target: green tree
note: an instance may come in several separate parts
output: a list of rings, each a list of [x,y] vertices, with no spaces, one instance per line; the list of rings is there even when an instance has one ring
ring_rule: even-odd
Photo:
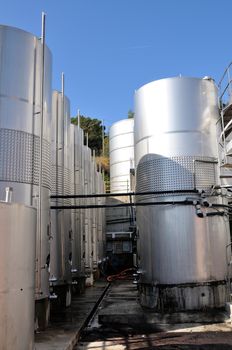
[[[102,149],[102,121],[94,118],[95,119],[81,115],[80,118],[80,126],[83,130],[85,134],[88,133],[88,144],[91,149],[95,150],[97,156],[101,155]],[[71,122],[76,125],[78,124],[78,119],[79,118],[75,117],[71,119]]]
[[[128,119],[134,118],[134,114],[136,114],[131,110],[129,110],[128,113]]]

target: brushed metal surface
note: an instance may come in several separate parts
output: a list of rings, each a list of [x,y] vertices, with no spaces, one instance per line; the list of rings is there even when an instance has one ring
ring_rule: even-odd
[[[216,87],[212,80],[177,77],[151,82],[138,89],[135,95],[135,152],[137,180],[136,184],[137,190],[165,190],[194,189],[194,176],[196,176],[196,188],[209,190],[211,186],[219,183],[219,173],[217,165],[200,163],[194,168],[194,159],[213,160],[218,159],[216,132],[216,123],[219,117]],[[140,267],[142,271],[141,282],[151,284],[172,284],[205,282],[225,280],[227,275],[226,246],[229,241],[229,227],[227,218],[218,216],[201,218],[197,217],[194,206],[165,205],[161,206],[137,207],[137,221],[139,232],[139,249]],[[198,198],[198,195],[172,196],[165,194],[160,200],[168,201],[185,199],[185,196]],[[155,197],[139,197],[137,200],[146,201],[158,201]],[[209,201],[222,203],[222,197],[212,197]]]
[[[130,180],[130,169],[133,168],[134,162],[134,119],[125,119],[117,122],[112,125],[109,132],[109,139],[110,161],[110,180],[111,192],[126,192],[130,191],[131,187]]]
[[[23,350],[27,349],[30,350],[34,349],[34,301],[35,279],[35,259],[36,237],[36,209],[19,204],[13,203],[6,203],[0,202],[0,223],[1,227],[0,244],[0,338],[0,350],[12,349]]]
[[[84,227],[85,249],[85,267],[91,274],[93,270],[93,249],[92,240],[93,242],[92,233],[93,235],[92,228],[92,213],[91,209],[84,209]],[[84,147],[83,151],[84,159],[84,194],[90,194],[92,190],[91,165],[92,158],[91,155],[91,151],[89,147],[85,146]],[[85,200],[86,205],[87,204],[91,204],[93,199],[89,198]]]
[[[71,182],[71,164],[70,123],[70,104],[68,99],[66,96],[63,101],[61,92],[55,91],[54,90],[52,100],[52,170],[52,193],[64,195],[65,194],[71,194],[72,185]],[[71,281],[71,241],[72,237],[71,216],[70,210],[58,210],[52,211],[51,218],[51,233],[52,237],[50,245],[51,245],[51,253],[50,276],[52,283],[56,285],[70,283]],[[67,205],[71,204],[71,199],[58,199],[53,201],[53,203]]]
[[[4,193],[5,187],[9,186],[13,188],[13,200],[20,203],[37,207],[39,191],[38,182],[40,160],[39,155],[41,80],[41,52],[42,48],[40,40],[31,34],[16,28],[0,25],[0,32],[1,53],[0,62],[1,81],[0,90],[0,194]],[[43,162],[42,197],[42,234],[41,239],[37,233],[36,265],[36,299],[45,298],[49,295],[48,270],[46,263],[49,255],[49,237],[50,215],[49,207],[50,185],[50,149],[51,95],[51,84],[52,58],[49,50],[46,46],[45,51],[44,107]],[[42,266],[37,266],[40,260]]]
[[[72,210],[72,229],[73,233],[72,244],[72,264],[73,276],[83,276],[85,272],[84,269],[84,245],[83,236],[84,228],[81,210]],[[83,130],[77,126],[71,124],[71,129],[73,129],[73,142],[73,157],[71,162],[73,165],[74,173],[73,171],[74,181],[74,194],[83,194],[84,192],[83,164],[82,162],[83,152]],[[71,202],[75,205],[79,205],[82,204],[83,200],[75,199]]]

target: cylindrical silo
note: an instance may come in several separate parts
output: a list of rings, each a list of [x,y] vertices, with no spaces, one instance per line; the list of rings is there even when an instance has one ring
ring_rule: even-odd
[[[93,239],[92,224],[93,220],[92,215],[92,209],[88,208],[89,209],[84,209],[84,230],[85,252],[85,271],[87,276],[86,283],[88,285],[93,285]],[[92,163],[91,149],[87,146],[84,146],[83,154],[84,156],[84,194],[91,194],[92,192]],[[87,205],[92,205],[92,198],[87,198],[84,203]]]
[[[110,188],[112,193],[121,192],[127,192],[131,191],[131,180],[130,171],[134,166],[134,119],[132,118],[118,121],[111,126],[109,133],[109,140],[110,162]]]
[[[73,291],[82,290],[85,283],[85,271],[84,248],[83,234],[84,228],[82,214],[83,209],[76,209],[72,211],[73,238],[72,241],[72,279],[77,282],[73,284]],[[83,165],[83,135],[83,131],[80,127],[75,125],[71,125],[74,132],[74,144],[73,165],[74,185],[74,189],[73,193],[76,195],[84,194],[84,188]],[[72,201],[74,205],[81,205],[83,201],[82,199],[76,199]]]
[[[29,350],[34,350],[34,309],[35,267],[36,227],[36,209],[34,208],[25,206],[21,204],[0,202],[0,223],[1,227],[0,244],[0,338],[0,350],[8,349]]]
[[[117,122],[112,125],[109,131],[109,142],[110,164],[110,187],[111,193],[124,193],[133,191],[132,176],[131,170],[134,169],[134,118],[130,119],[125,119]],[[130,222],[131,208],[127,207],[120,207],[118,208],[107,208],[106,212],[107,232],[124,232],[129,231]],[[130,198],[127,196],[111,198],[106,199],[107,204],[119,204],[122,202],[129,202]]]
[[[103,208],[98,208],[97,211],[97,243],[98,249],[97,247],[98,255],[98,261],[102,260],[105,255],[104,251],[105,245],[105,209]],[[101,194],[105,192],[103,180],[102,173],[98,171],[96,176],[97,182],[97,186],[96,193]],[[102,205],[105,203],[105,199],[102,197],[98,197],[96,203],[98,205]]]
[[[71,173],[70,136],[70,110],[68,98],[58,91],[54,91],[52,99],[52,185],[52,193],[58,195],[71,195]],[[71,218],[71,210],[52,210],[51,233],[51,257],[50,280],[54,293],[58,295],[60,305],[65,305],[70,304],[71,266],[71,262],[72,258],[71,253],[71,241],[72,237]],[[71,199],[55,199],[52,204],[61,205],[71,205]]]
[[[227,278],[227,260],[226,247],[229,241],[229,230],[226,209],[220,207],[223,201],[220,191],[216,193],[212,190],[213,186],[219,184],[219,171],[216,129],[216,124],[219,118],[217,90],[213,80],[177,77],[152,82],[141,87],[135,94],[135,151],[136,173],[136,192],[150,191],[157,192],[151,195],[137,197],[137,202],[151,202],[155,205],[137,206],[137,221],[139,241],[138,250],[140,272],[139,287],[141,303],[159,311],[168,310],[182,310],[201,309],[224,306],[227,296],[226,282]],[[228,257],[231,253],[227,249]]]
[[[97,227],[97,212],[98,208],[93,208],[91,218],[92,216],[92,235],[93,255],[93,268],[94,272],[97,269],[98,265],[98,246]],[[97,167],[96,162],[95,153],[93,154],[91,165],[91,180],[92,184],[91,193],[96,195],[97,191]],[[91,200],[92,205],[96,205],[97,203],[97,198],[92,198],[92,202]]]
[[[40,39],[22,30],[0,25],[0,32],[1,53],[0,62],[0,188],[0,192],[3,196],[6,186],[14,187],[13,201],[38,208],[37,225],[36,268],[36,287],[35,292],[36,302],[36,314],[37,322],[41,327],[45,325],[43,321],[48,313],[49,279],[49,246],[50,224],[50,132],[51,106],[51,72],[52,58],[49,49],[45,46],[44,73],[44,80],[42,76],[42,47]],[[42,148],[40,143],[41,121],[41,111],[43,107],[43,125]],[[42,154],[42,184],[40,180],[40,154]],[[43,79],[44,87],[43,106],[41,106],[42,101],[41,94]]]

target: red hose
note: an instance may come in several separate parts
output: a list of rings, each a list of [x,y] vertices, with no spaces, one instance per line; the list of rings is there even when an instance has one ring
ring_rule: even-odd
[[[122,271],[118,274],[112,275],[107,277],[107,281],[110,282],[111,282],[115,280],[122,280],[126,279],[131,276],[132,273],[136,271],[136,269],[134,268],[129,268],[127,269],[126,269]]]

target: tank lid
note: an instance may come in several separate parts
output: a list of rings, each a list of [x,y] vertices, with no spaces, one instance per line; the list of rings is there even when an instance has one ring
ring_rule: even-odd
[[[213,81],[214,83],[214,79],[213,78],[209,76],[206,76],[201,79],[204,80]]]

